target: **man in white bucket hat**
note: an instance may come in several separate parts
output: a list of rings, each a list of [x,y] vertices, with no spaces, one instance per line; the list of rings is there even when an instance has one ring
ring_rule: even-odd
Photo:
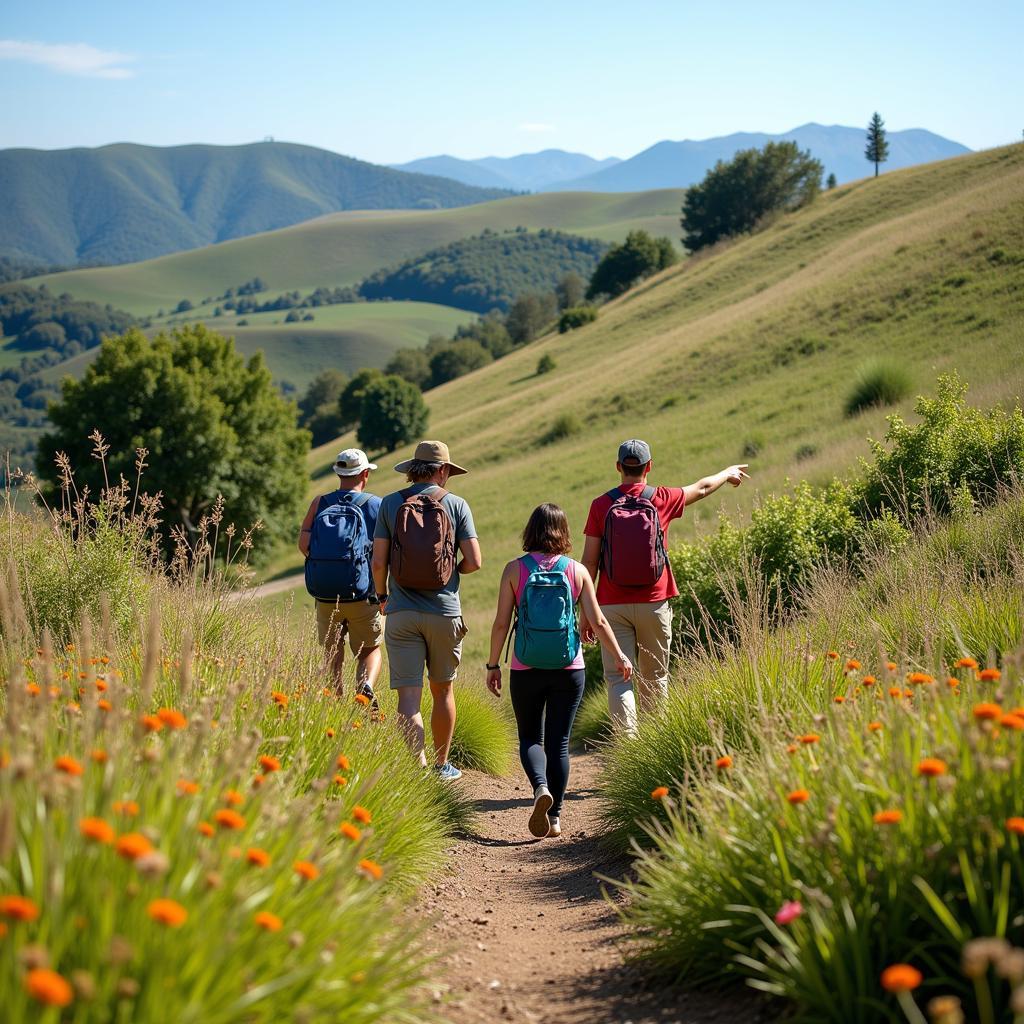
[[[342,692],[346,639],[357,661],[356,692],[368,698],[377,711],[374,687],[382,665],[380,646],[383,633],[383,621],[371,571],[372,546],[381,499],[365,491],[371,472],[377,469],[362,450],[353,448],[340,451],[333,466],[338,482],[337,489],[314,499],[301,525],[298,547],[306,559],[305,573],[307,590],[315,598],[318,636],[324,647],[336,691]]]

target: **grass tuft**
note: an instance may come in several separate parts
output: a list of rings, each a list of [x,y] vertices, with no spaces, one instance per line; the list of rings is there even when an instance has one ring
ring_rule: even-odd
[[[913,385],[911,375],[904,365],[885,359],[877,359],[861,367],[857,372],[854,384],[846,400],[845,412],[848,418],[870,408],[894,405],[911,395]]]

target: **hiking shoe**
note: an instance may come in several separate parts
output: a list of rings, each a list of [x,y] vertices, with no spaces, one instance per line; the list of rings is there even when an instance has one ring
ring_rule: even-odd
[[[559,837],[561,834],[560,819],[556,816],[548,817],[549,827],[546,837]]]
[[[443,781],[456,781],[462,777],[462,772],[449,762],[445,762],[443,765],[435,766],[434,771]]]
[[[532,812],[529,819],[529,831],[534,837],[542,838],[548,835],[550,826],[547,813],[553,805],[553,798],[546,785],[538,785],[535,790],[535,800]]]
[[[369,701],[369,708],[372,714],[378,714],[380,709],[378,701],[376,697],[372,686],[368,683],[364,683],[357,689],[357,695],[365,696]]]

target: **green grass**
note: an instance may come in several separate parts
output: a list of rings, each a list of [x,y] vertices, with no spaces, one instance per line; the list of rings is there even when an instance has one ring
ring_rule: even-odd
[[[845,411],[848,416],[852,416],[872,407],[882,407],[895,405],[913,393],[913,383],[910,375],[902,365],[890,359],[877,359],[865,365],[858,370],[853,386],[847,399]]]
[[[654,447],[654,483],[683,484],[740,459],[744,440],[757,437],[761,448],[751,462],[752,483],[693,507],[673,529],[672,536],[690,539],[713,528],[720,508],[744,513],[761,493],[779,491],[789,477],[821,483],[869,454],[867,437],[884,435],[887,410],[870,410],[851,420],[842,415],[851,379],[859,365],[878,355],[897,352],[921,391],[931,390],[937,373],[959,368],[971,384],[970,402],[985,406],[1024,394],[1018,342],[1024,333],[1024,289],[1015,261],[991,255],[1024,253],[1024,222],[1013,215],[1024,197],[1024,147],[1018,145],[868,179],[827,193],[808,209],[782,218],[767,230],[707,256],[683,262],[603,308],[599,321],[563,336],[553,334],[495,363],[428,393],[430,435],[448,441],[455,459],[472,471],[454,485],[472,506],[484,550],[485,570],[466,579],[463,591],[468,624],[467,661],[481,661],[502,565],[517,553],[517,539],[530,511],[541,500],[557,500],[568,512],[578,550],[589,501],[614,483],[615,451],[623,437],[642,436]],[[354,440],[348,435],[310,453],[311,491],[317,490],[333,455]],[[575,416],[584,426],[582,433],[545,447],[537,445],[561,416]],[[404,452],[378,459],[384,468],[371,483],[380,494],[396,488],[401,479],[388,469]],[[282,551],[270,572],[298,569],[298,558]],[[537,359],[547,353],[557,360],[556,371],[537,377]],[[893,408],[911,417],[910,397]],[[796,456],[811,443],[817,452]]]
[[[499,231],[521,225],[531,229],[556,228],[609,241],[620,241],[635,227],[676,237],[682,189],[638,193],[612,194],[586,193],[557,193],[523,196],[455,209],[431,211],[354,211],[327,215],[295,226],[134,264],[66,272],[32,280],[59,292],[67,291],[81,299],[92,299],[140,315],[151,315],[161,308],[170,311],[183,297],[197,303],[258,276],[268,284],[267,296],[293,289],[308,291],[316,287],[353,284],[374,271],[433,248],[479,233],[486,228]]]

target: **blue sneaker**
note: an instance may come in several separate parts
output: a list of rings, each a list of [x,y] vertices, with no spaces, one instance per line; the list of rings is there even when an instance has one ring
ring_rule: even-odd
[[[445,781],[456,781],[462,777],[462,772],[449,762],[445,762],[445,764],[439,766],[435,766],[434,770],[441,779]]]

